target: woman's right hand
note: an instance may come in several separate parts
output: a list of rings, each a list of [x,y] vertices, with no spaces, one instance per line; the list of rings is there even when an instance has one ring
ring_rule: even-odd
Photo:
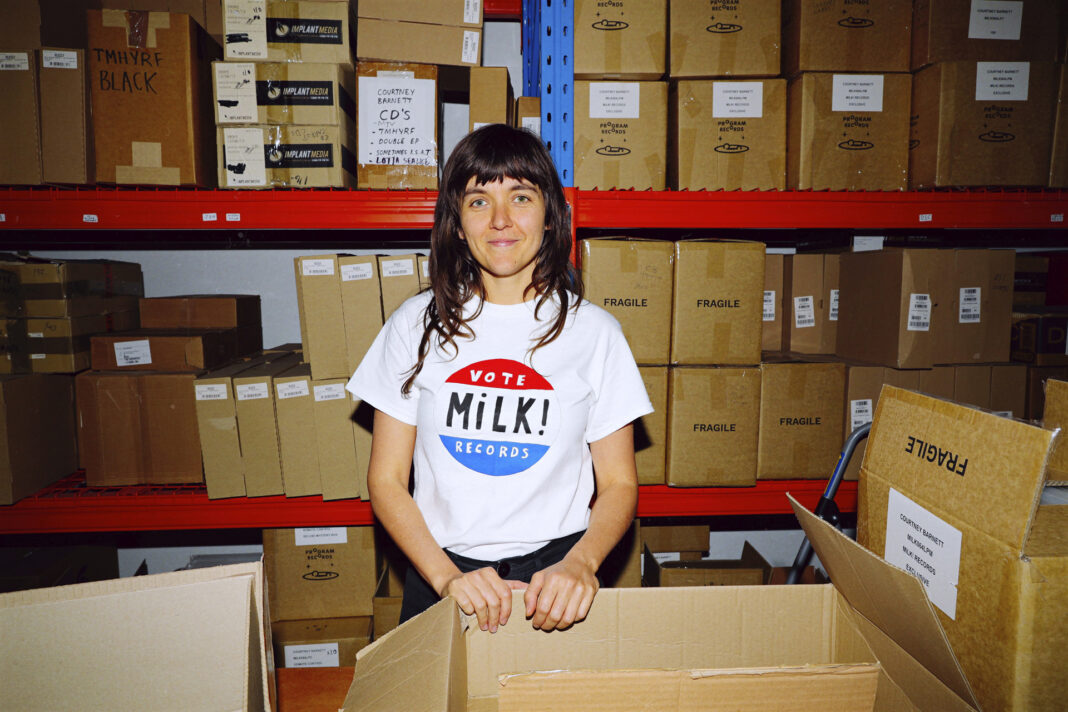
[[[481,630],[495,633],[499,626],[507,623],[512,611],[512,591],[525,589],[528,584],[518,581],[501,579],[493,568],[485,567],[468,573],[458,573],[447,581],[439,592],[440,597],[452,596],[464,613],[476,616]]]

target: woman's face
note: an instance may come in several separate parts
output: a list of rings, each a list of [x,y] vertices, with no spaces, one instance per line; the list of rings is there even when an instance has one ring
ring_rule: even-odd
[[[506,177],[500,181],[477,185],[473,176],[468,182],[462,199],[460,214],[461,229],[460,238],[466,242],[472,255],[481,267],[487,294],[483,295],[488,301],[502,303],[515,303],[523,300],[523,292],[531,282],[538,252],[541,246],[545,229],[546,204],[541,190],[528,181]]]

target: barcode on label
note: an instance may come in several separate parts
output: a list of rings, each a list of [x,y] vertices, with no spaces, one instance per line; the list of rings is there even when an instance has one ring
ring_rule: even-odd
[[[814,308],[814,298],[810,295],[804,296],[794,297],[795,321],[795,328],[805,328],[814,327],[816,323]]]
[[[307,259],[302,261],[302,272],[303,276],[328,276],[334,274],[334,264],[333,260],[325,259]]]
[[[236,396],[239,401],[263,399],[269,398],[270,395],[267,383],[258,383],[240,384],[236,386]]]
[[[830,305],[828,317],[828,321],[837,321],[839,312],[839,289],[832,289],[830,292]]]
[[[149,340],[138,340],[134,341],[114,343],[115,362],[118,367],[141,365],[150,365],[152,362],[150,344]]]
[[[851,423],[851,430],[855,430],[861,426],[872,422],[872,417],[873,403],[872,399],[859,399],[850,401]]]
[[[195,387],[195,399],[198,401],[204,401],[227,400],[227,389],[225,384],[197,384]]]
[[[775,321],[776,316],[775,301],[776,290],[764,290],[763,307],[763,313],[762,320],[766,322],[771,322]]]
[[[815,318],[804,318],[798,317],[795,321],[797,327],[800,328],[813,327],[815,324]]]
[[[302,380],[300,381],[294,381],[276,384],[276,389],[277,397],[282,400],[291,398],[302,397],[310,395],[309,385],[307,381]]]
[[[931,311],[930,296],[926,294],[911,293],[910,296],[909,309],[907,317],[907,331],[929,331],[930,327]]]
[[[981,288],[977,287],[973,288],[960,288],[959,313],[959,323],[981,323]]]

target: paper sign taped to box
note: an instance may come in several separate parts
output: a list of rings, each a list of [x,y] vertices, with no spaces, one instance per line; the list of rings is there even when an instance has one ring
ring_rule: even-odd
[[[359,163],[366,165],[409,165],[436,166],[435,121],[436,81],[427,79],[412,79],[394,76],[360,76],[359,81]]]

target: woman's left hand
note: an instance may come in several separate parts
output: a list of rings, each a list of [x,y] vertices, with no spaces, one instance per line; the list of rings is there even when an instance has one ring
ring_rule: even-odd
[[[594,569],[572,553],[556,564],[534,574],[524,596],[527,618],[532,618],[533,627],[546,631],[566,629],[576,622],[584,619],[588,613],[595,595],[599,588]]]

